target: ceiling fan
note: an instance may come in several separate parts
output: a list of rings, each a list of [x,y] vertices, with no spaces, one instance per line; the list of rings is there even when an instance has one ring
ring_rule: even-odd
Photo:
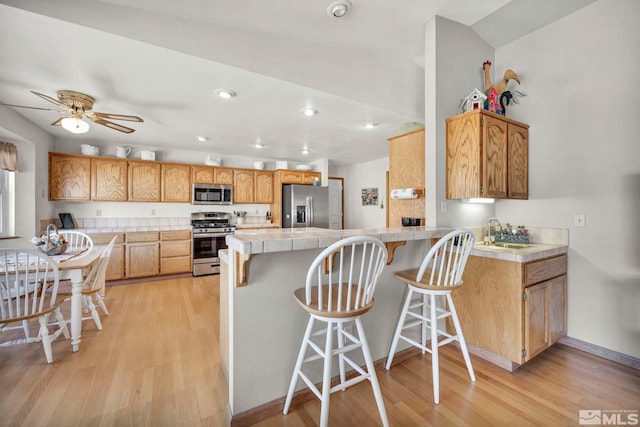
[[[66,90],[59,90],[57,93],[57,100],[47,95],[33,91],[32,93],[50,102],[61,109],[44,108],[7,104],[0,104],[13,107],[53,111],[65,114],[66,115],[50,124],[54,126],[61,126],[65,129],[73,133],[83,133],[87,132],[89,128],[89,124],[83,120],[83,117],[91,121],[118,131],[126,133],[131,133],[136,130],[116,123],[109,120],[122,120],[136,122],[143,122],[142,118],[136,116],[104,113],[91,111],[95,100],[91,96],[78,92]]]

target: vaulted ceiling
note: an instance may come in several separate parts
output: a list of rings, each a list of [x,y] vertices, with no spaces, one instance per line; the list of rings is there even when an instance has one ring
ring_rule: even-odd
[[[180,148],[217,156],[238,155],[259,159],[279,159],[303,162],[324,159],[346,164],[386,157],[387,139],[409,122],[424,122],[424,24],[436,14],[469,26],[494,47],[499,47],[590,3],[594,0],[402,0],[351,0],[352,7],[343,18],[334,18],[326,12],[331,0],[286,1],[282,0],[0,0],[0,103],[56,109],[55,105],[29,92],[34,91],[56,98],[56,90],[74,90],[95,97],[94,111],[141,116],[145,123],[114,121],[137,130],[129,135],[92,123],[89,132],[77,136],[50,124],[62,117],[58,112],[0,106],[0,119],[10,108],[55,138],[80,144],[91,143],[107,147],[125,145],[157,150]],[[6,120],[0,120],[0,138],[21,138]],[[238,96],[225,100],[214,94],[217,88],[232,89]],[[319,114],[305,118],[302,109],[311,106]],[[369,130],[362,125],[370,122],[378,125]],[[209,138],[199,143],[196,136]],[[115,148],[104,153],[114,156]]]

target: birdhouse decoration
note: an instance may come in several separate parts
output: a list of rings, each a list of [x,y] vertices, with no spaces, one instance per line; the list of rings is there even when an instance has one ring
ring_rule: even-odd
[[[488,96],[486,101],[485,102],[485,109],[497,114],[501,114],[503,112],[502,111],[498,102],[496,89],[493,87],[491,87],[488,92]]]
[[[483,108],[487,96],[478,89],[476,87],[462,102],[458,112],[459,114]]]

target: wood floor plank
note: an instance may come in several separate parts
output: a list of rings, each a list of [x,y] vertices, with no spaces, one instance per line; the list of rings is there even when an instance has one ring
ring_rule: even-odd
[[[99,332],[91,321],[84,322],[81,351],[73,354],[69,341],[60,339],[53,343],[54,364],[46,364],[41,344],[29,344],[0,349],[0,426],[97,426],[101,427],[178,426],[222,427],[227,425],[227,384],[221,368],[218,346],[219,304],[218,275],[197,278],[185,277],[111,286],[106,290],[106,303],[111,314],[101,318],[105,330]],[[472,356],[477,383],[471,382],[459,349],[452,345],[440,348],[441,404],[433,404],[430,354],[411,357],[387,370],[379,369],[377,373],[391,426],[533,426],[578,425],[578,410],[583,409],[617,409],[640,410],[640,371],[563,345],[555,345],[512,374],[484,360]],[[381,426],[370,383],[366,381],[331,396],[330,426]],[[315,398],[290,409],[289,415],[276,414],[253,425],[260,427],[317,427],[321,404]]]

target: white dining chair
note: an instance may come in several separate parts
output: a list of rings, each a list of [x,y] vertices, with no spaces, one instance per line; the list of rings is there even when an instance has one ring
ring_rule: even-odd
[[[83,311],[91,313],[91,317],[82,317],[82,321],[93,319],[98,330],[102,330],[102,324],[95,305],[97,305],[105,315],[110,315],[104,301],[101,292],[104,288],[107,265],[117,237],[116,235],[103,251],[98,260],[93,266],[83,281],[81,290]],[[69,282],[60,284],[59,295],[69,300],[72,295],[72,284]]]
[[[92,238],[87,234],[83,232],[76,230],[67,230],[63,229],[61,230],[57,230],[57,235],[63,235],[68,243],[67,252],[72,251],[90,250],[94,245]]]
[[[383,426],[389,426],[383,400],[372,357],[361,320],[361,316],[368,312],[374,305],[373,297],[376,285],[387,260],[387,249],[380,240],[367,236],[353,236],[339,241],[329,246],[316,257],[309,268],[306,279],[306,286],[294,291],[295,298],[302,308],[309,313],[309,318],[293,373],[285,403],[283,413],[288,414],[297,383],[300,378],[321,401],[320,427],[328,426],[330,393],[344,389],[366,379],[370,381]],[[323,359],[322,385],[320,390],[303,371],[303,365]],[[331,387],[332,358],[338,356],[340,378],[337,386]],[[366,366],[366,371],[346,355],[358,349],[362,351]],[[347,381],[345,368],[347,364],[359,374]],[[355,323],[355,333],[345,326]],[[320,329],[313,331],[317,321],[321,324]],[[337,348],[333,343],[336,334]],[[305,355],[311,349],[310,356]]]
[[[9,334],[8,339],[0,343],[0,346],[18,345],[25,343],[42,342],[47,362],[51,364],[53,360],[51,343],[62,333],[69,340],[70,335],[64,318],[59,308],[63,298],[58,295],[59,273],[57,266],[47,255],[34,251],[14,249],[0,249],[0,332],[22,329],[25,334],[25,338],[17,338],[15,334]],[[36,318],[40,325],[38,334],[34,337],[30,336],[28,322]],[[49,328],[49,317],[53,312],[56,320],[52,325],[57,327],[52,334]],[[14,323],[20,323],[20,326],[9,326]]]
[[[431,353],[434,403],[439,404],[439,371],[438,348],[454,341],[459,343],[471,381],[475,382],[475,376],[462,331],[451,295],[452,291],[462,285],[462,277],[469,254],[474,245],[475,237],[472,231],[464,229],[457,229],[447,234],[434,244],[423,259],[420,268],[396,272],[395,277],[408,285],[408,291],[394,335],[385,369],[390,370],[399,339],[401,339],[422,350],[422,354]],[[441,327],[444,319],[451,317],[456,334],[451,334]],[[430,346],[427,346],[427,329],[430,330]],[[445,298],[444,304],[438,307],[437,300]],[[416,336],[420,336],[420,342],[416,341]],[[419,298],[413,298],[415,293]]]

